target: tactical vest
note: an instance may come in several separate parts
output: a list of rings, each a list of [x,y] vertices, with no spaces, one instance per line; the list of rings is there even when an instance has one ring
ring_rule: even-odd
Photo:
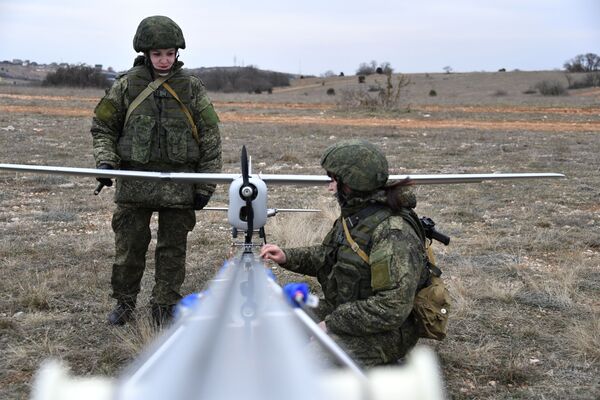
[[[371,285],[371,266],[360,257],[350,246],[346,238],[342,225],[341,219],[337,219],[332,229],[324,239],[323,244],[326,248],[325,259],[321,264],[322,268],[317,271],[317,278],[322,286],[325,297],[334,307],[350,301],[366,299],[374,294]],[[417,216],[411,211],[404,209],[393,214],[388,207],[377,207],[373,209],[365,209],[346,219],[351,237],[362,250],[369,254],[372,246],[372,235],[378,225],[393,215],[399,215],[410,224],[424,242],[424,233]]]
[[[175,99],[162,85],[143,101],[131,114],[118,141],[118,153],[125,165],[129,164],[137,168],[179,171],[193,171],[193,166],[200,158],[200,149],[192,133],[190,123]],[[141,65],[132,68],[127,73],[128,96],[130,105],[153,79],[150,72],[146,66]],[[192,94],[190,77],[180,69],[168,81],[184,105],[189,109],[192,99]]]

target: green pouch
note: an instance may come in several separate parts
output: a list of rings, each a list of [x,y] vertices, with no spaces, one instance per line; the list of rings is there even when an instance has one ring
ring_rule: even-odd
[[[432,276],[430,285],[418,291],[414,300],[413,310],[416,318],[416,324],[419,331],[419,336],[423,338],[442,340],[446,337],[447,332],[448,316],[450,304],[450,296],[444,282],[440,277]]]
[[[191,131],[187,122],[183,120],[169,119],[163,120],[163,125],[167,133],[167,154],[170,161],[174,163],[181,164],[188,161],[188,139],[192,140],[193,139]]]
[[[124,128],[122,137],[119,140],[119,152],[123,160],[128,161],[132,161],[144,164],[149,163],[151,152],[151,141],[155,126],[155,121],[153,117],[139,115],[131,117]]]

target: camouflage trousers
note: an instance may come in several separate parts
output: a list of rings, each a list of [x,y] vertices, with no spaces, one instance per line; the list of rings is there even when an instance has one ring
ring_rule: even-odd
[[[361,367],[370,367],[389,364],[395,364],[400,360],[415,346],[419,338],[418,332],[412,314],[407,319],[400,329],[388,332],[366,335],[353,335],[339,334],[328,332],[329,336]],[[326,365],[330,365],[337,364],[334,357],[316,341],[314,340],[308,345],[309,350],[318,361]],[[315,313],[316,319],[323,320],[329,308],[326,301],[322,301]]]
[[[115,234],[115,260],[112,271],[111,283],[113,292],[111,296],[119,301],[135,301],[141,286],[141,281],[146,265],[146,255],[151,238],[150,222],[154,209],[127,207],[118,204],[112,220],[112,227]],[[151,302],[155,304],[168,305],[175,304],[181,297],[180,290],[185,278],[185,268],[187,235],[194,227],[197,220],[193,209],[166,208],[157,210],[159,219],[155,255],[155,283],[152,293]]]

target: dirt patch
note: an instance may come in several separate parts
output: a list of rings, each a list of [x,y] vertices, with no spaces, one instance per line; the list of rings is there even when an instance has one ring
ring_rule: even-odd
[[[362,127],[391,127],[407,129],[468,129],[512,131],[524,130],[554,132],[596,132],[600,130],[600,121],[583,122],[579,121],[568,122],[548,121],[511,121],[495,120],[491,117],[484,121],[480,120],[459,119],[449,120],[420,120],[409,118],[380,118],[376,117],[362,118],[352,118],[327,115],[315,116],[297,116],[293,114],[264,115],[244,114],[237,112],[220,112],[219,117],[224,122],[239,123],[253,123],[295,125],[316,125]],[[87,108],[15,105],[0,105],[0,112],[26,114],[39,114],[55,116],[67,116],[92,117],[93,113],[92,108]],[[292,110],[297,109],[311,109],[316,108],[300,104],[289,104],[273,105],[265,103],[252,104],[232,103],[226,103],[230,105],[235,104],[236,107]],[[506,111],[502,109],[485,107],[431,107],[430,110],[447,110],[451,109],[472,112],[492,114]],[[570,114],[581,114],[583,110],[570,110],[563,108],[553,108],[547,113]],[[525,108],[518,108],[510,112],[527,112]],[[589,110],[591,115],[599,110]]]

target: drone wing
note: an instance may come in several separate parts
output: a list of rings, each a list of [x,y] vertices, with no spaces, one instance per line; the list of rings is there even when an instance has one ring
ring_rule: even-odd
[[[88,168],[30,165],[15,164],[0,164],[0,170],[17,172],[80,176],[96,178],[107,178],[138,179],[156,181],[170,181],[184,183],[201,183],[228,184],[242,175],[236,173],[196,173],[174,172],[161,172],[122,170],[111,170]],[[410,179],[413,185],[438,184],[474,183],[495,180],[510,180],[552,178],[563,178],[564,174],[556,173],[491,173],[486,174],[426,174],[404,175],[390,175],[389,180],[399,180]],[[259,178],[268,184],[283,185],[293,185],[308,186],[326,184],[332,179],[325,175],[266,174],[254,174],[250,176]]]

